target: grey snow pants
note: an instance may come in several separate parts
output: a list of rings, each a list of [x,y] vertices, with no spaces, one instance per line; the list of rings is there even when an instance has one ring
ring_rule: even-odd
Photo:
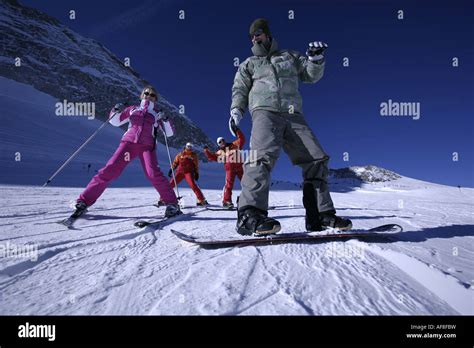
[[[249,156],[244,164],[244,174],[241,182],[242,190],[239,200],[239,209],[250,206],[266,211],[268,210],[268,202],[271,179],[271,171],[279,157],[281,148],[286,152],[293,164],[301,167],[304,183],[312,183],[318,203],[319,212],[335,211],[327,183],[329,157],[324,151],[306,122],[302,114],[277,113],[259,109],[252,112],[252,126],[250,144],[250,150],[254,155]]]

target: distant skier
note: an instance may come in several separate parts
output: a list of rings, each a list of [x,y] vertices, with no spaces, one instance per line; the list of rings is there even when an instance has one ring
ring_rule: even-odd
[[[253,45],[252,49],[253,55],[241,63],[235,76],[232,91],[232,100],[229,125],[233,122],[238,126],[246,109],[249,108],[252,118],[252,127],[250,143],[251,151],[256,151],[256,161],[253,166],[248,160],[244,165],[244,175],[242,181],[242,192],[239,199],[237,229],[238,233],[247,235],[254,234],[271,234],[280,231],[281,227],[278,221],[267,216],[269,189],[271,180],[270,173],[278,158],[282,147],[291,159],[292,163],[301,167],[304,181],[303,190],[303,202],[306,209],[306,229],[310,231],[319,230],[328,226],[349,230],[352,226],[351,221],[337,216],[327,185],[328,165],[329,156],[325,153],[304,119],[302,112],[302,101],[298,89],[298,80],[308,83],[316,83],[323,75],[325,62],[323,53],[327,45],[321,42],[310,42],[306,57],[294,51],[279,50],[276,40],[272,37],[268,23],[265,19],[259,18],[250,25],[250,37]]]
[[[128,130],[123,136],[118,148],[107,163],[91,180],[77,200],[76,209],[81,211],[94,204],[110,183],[121,175],[126,166],[135,158],[139,158],[146,176],[163,199],[166,205],[165,215],[170,217],[181,213],[176,196],[168,181],[161,171],[158,164],[155,146],[154,128],[160,126],[165,119],[163,113],[158,111],[155,104],[158,98],[158,94],[152,86],[146,86],[140,94],[141,104],[124,108],[123,104],[118,104],[110,111],[109,122],[115,126],[120,126],[129,122]]]
[[[234,124],[232,124],[232,130],[237,136],[237,140],[231,143],[227,143],[223,137],[218,137],[217,142],[219,149],[216,153],[211,153],[207,147],[203,148],[205,154],[210,161],[217,161],[225,164],[224,167],[226,172],[226,176],[224,190],[222,206],[231,210],[234,206],[232,202],[232,191],[236,177],[236,175],[241,182],[243,174],[242,157],[239,151],[243,149],[245,141],[244,133]]]
[[[192,189],[197,198],[197,206],[206,206],[208,203],[196,182],[199,178],[199,160],[197,154],[193,150],[193,146],[191,143],[187,143],[185,147],[175,158],[172,165],[174,168],[169,170],[168,175],[171,179],[170,184],[173,189],[177,185],[184,179]],[[159,206],[163,205],[163,200],[161,196],[158,204]],[[175,175],[176,183],[172,177],[173,171],[175,169]]]

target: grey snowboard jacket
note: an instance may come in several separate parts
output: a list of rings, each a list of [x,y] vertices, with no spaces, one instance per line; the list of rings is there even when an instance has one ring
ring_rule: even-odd
[[[278,50],[277,42],[273,39],[270,49],[266,50],[263,45],[256,44],[252,48],[253,55],[241,63],[235,76],[232,91],[232,100],[231,109],[238,108],[245,112],[248,106],[250,112],[259,109],[283,113],[302,113],[302,99],[298,89],[299,80],[306,83],[315,83],[323,76],[325,63],[313,63],[296,51]]]

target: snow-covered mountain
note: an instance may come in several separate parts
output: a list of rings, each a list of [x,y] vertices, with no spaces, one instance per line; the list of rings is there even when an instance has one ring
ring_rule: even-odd
[[[402,176],[392,171],[372,165],[368,165],[366,166],[354,166],[336,169],[331,169],[328,178],[330,189],[336,191],[349,191],[360,187],[365,183],[367,184],[381,182],[390,182],[402,178]],[[301,189],[303,184],[289,181],[273,180],[271,186],[272,189],[287,190]]]
[[[368,165],[366,166],[354,166],[337,169],[330,169],[328,180],[330,189],[331,191],[340,192],[347,192],[359,189],[365,184],[386,183],[392,183],[404,177],[394,172],[380,167],[372,165]],[[415,180],[414,178],[409,180]]]
[[[331,181],[338,180],[357,180],[361,182],[369,183],[376,182],[383,182],[392,181],[401,178],[400,175],[392,171],[372,165],[365,166],[353,166],[345,168],[337,169],[331,169],[329,178]]]
[[[15,0],[0,1],[0,45],[2,49],[0,53],[0,75],[32,86],[39,91],[43,92],[61,101],[95,103],[95,111],[97,119],[105,119],[111,107],[118,102],[136,102],[141,89],[149,83],[138,74],[99,42],[79,35],[52,17],[36,9],[23,6]],[[177,108],[162,97],[158,105],[168,113],[180,132],[169,141],[173,147],[180,148],[191,139],[199,147],[207,146],[214,148],[214,142],[184,114],[180,114]],[[16,66],[15,58],[20,58],[21,66]]]

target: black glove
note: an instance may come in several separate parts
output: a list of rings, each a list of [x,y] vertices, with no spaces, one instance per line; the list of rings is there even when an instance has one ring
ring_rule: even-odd
[[[231,128],[235,135],[236,133],[237,135],[238,130],[239,132],[239,127],[237,126],[233,120],[230,123]]]
[[[168,177],[170,177],[171,179],[172,175],[172,170],[171,167],[168,173]]]
[[[307,54],[309,60],[316,63],[323,60],[322,59],[324,58],[323,52],[329,47],[326,43],[322,42],[311,42],[307,51],[306,52],[306,56]]]
[[[196,171],[195,170],[194,177],[197,182],[199,179],[199,173]]]

